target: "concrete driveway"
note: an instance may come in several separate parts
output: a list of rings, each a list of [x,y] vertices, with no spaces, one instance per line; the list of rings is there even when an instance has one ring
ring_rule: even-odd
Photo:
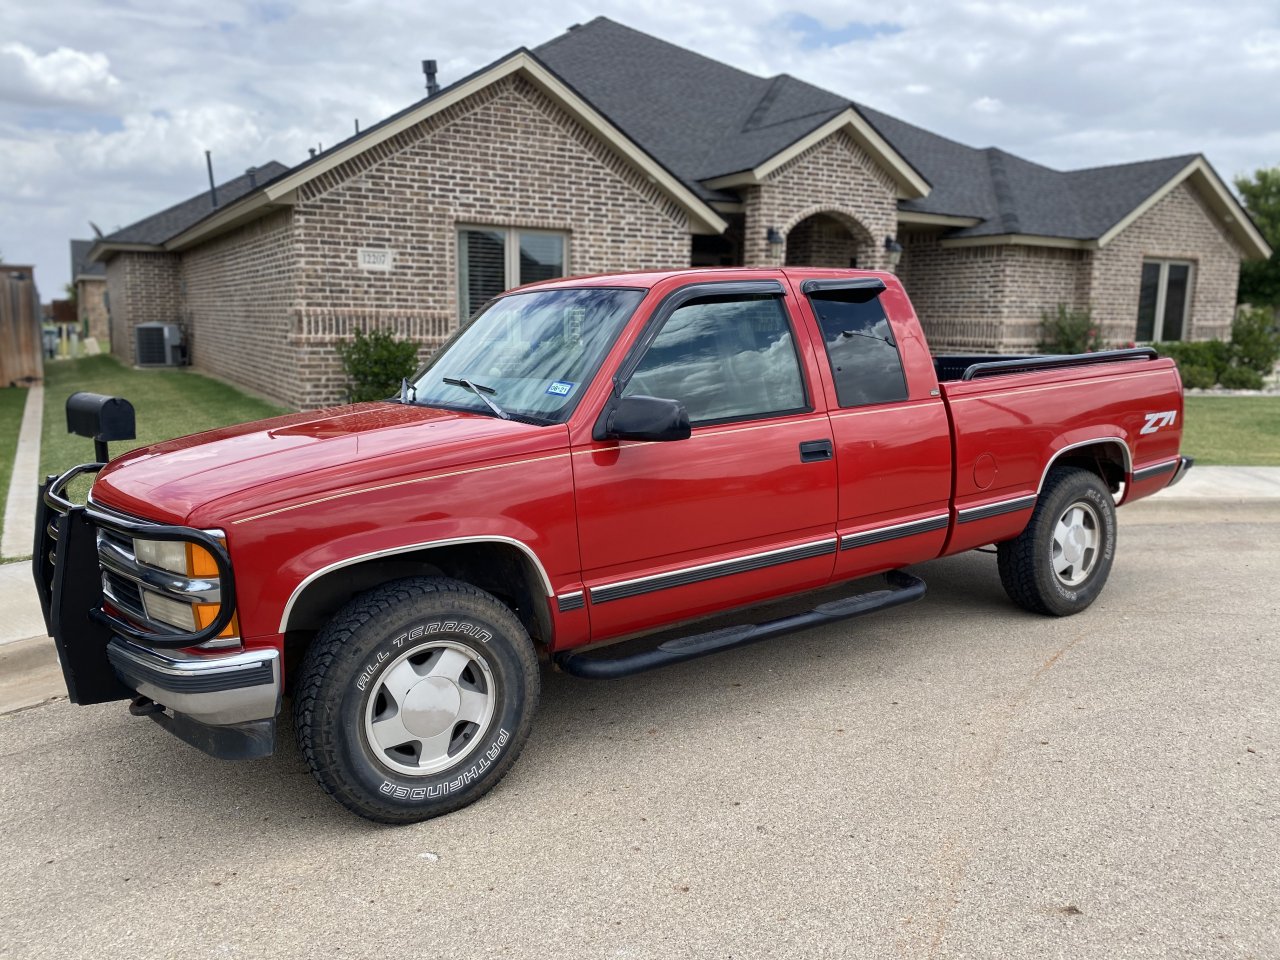
[[[206,758],[116,705],[80,709],[58,702],[0,717],[1,957],[976,957],[1280,957],[1280,588],[1280,505],[1149,504],[1122,510],[1120,554],[1104,597],[1086,614],[1060,621],[1025,615],[1004,600],[991,556],[972,554],[918,567],[931,586],[924,603],[627,680],[595,684],[548,672],[539,722],[523,758],[491,796],[462,812],[411,828],[380,828],[352,817],[321,794],[287,740],[276,758],[237,767]]]

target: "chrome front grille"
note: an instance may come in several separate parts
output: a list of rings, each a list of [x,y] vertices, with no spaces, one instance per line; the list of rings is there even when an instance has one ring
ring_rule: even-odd
[[[110,571],[103,571],[103,589],[106,596],[114,605],[136,619],[145,621],[146,615],[142,603],[141,591],[138,584]]]

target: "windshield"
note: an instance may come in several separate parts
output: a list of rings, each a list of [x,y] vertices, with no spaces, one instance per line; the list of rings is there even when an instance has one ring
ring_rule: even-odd
[[[454,335],[415,378],[408,393],[412,403],[492,414],[494,408],[481,397],[481,392],[510,415],[561,424],[568,418],[611,344],[643,298],[645,290],[594,287],[516,293],[494,301]]]

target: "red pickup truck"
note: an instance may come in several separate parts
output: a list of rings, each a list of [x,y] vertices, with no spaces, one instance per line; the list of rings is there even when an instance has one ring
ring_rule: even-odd
[[[121,700],[215,757],[244,758],[270,755],[283,696],[290,691],[299,747],[321,787],[357,814],[386,823],[414,822],[469,804],[501,779],[527,739],[539,694],[539,654],[578,677],[613,678],[921,598],[925,585],[902,567],[996,543],[1000,578],[1014,603],[1041,614],[1068,615],[1086,608],[1102,590],[1115,556],[1115,508],[1176,482],[1191,463],[1179,454],[1183,390],[1174,364],[1146,348],[1067,357],[931,357],[911,304],[894,275],[813,269],[646,272],[553,281],[515,290],[490,302],[391,400],[289,415],[161,443],[49,478],[41,495],[34,572],[73,702]],[[611,645],[721,612],[878,574],[885,585],[778,620],[713,630],[691,626],[677,639]],[[69,481],[96,472],[87,504],[67,498]]]

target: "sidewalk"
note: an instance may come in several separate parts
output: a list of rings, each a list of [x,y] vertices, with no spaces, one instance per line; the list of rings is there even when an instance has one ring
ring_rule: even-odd
[[[40,450],[43,414],[43,385],[29,387],[23,414],[4,513],[5,519],[3,537],[0,541],[0,560],[30,555],[34,538],[34,518],[39,477]]]
[[[47,637],[32,579],[31,563],[0,564],[0,714],[66,695],[51,639]],[[1256,503],[1260,506],[1280,504],[1280,467],[1210,467],[1194,467],[1180,484],[1135,505],[1134,510],[1142,510],[1145,505],[1170,507],[1180,503],[1184,509],[1196,505]]]
[[[1252,467],[1194,466],[1178,485],[1164,490],[1152,497],[1153,501],[1167,502],[1173,500],[1225,500],[1230,501],[1280,498],[1280,467]]]

